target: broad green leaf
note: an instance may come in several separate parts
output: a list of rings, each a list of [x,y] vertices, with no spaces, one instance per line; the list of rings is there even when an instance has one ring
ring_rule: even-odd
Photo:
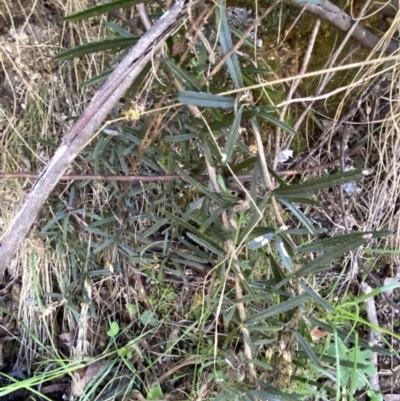
[[[178,93],[177,100],[183,104],[192,105],[203,107],[228,108],[234,108],[236,99],[223,96],[220,96],[208,93],[188,91],[183,91]]]
[[[282,198],[277,198],[277,200],[289,210],[300,222],[309,232],[311,234],[316,234],[316,232],[312,224],[304,214],[297,208],[289,202],[286,200]]]
[[[156,313],[148,310],[146,311],[144,311],[140,319],[142,324],[146,326],[148,325],[152,327],[156,327],[157,326],[159,321],[157,316]]]
[[[346,244],[331,248],[330,250],[323,254],[319,256],[307,264],[302,267],[295,273],[295,277],[300,278],[308,275],[312,273],[316,273],[320,271],[320,269],[324,270],[331,262],[349,252],[355,250],[366,242],[363,238],[356,238],[351,240]]]
[[[242,114],[244,106],[243,104],[239,109],[236,115],[230,130],[229,129],[229,134],[226,139],[226,143],[224,149],[223,155],[222,165],[226,166],[230,162],[235,146],[239,133],[239,132],[241,121]]]
[[[200,231],[198,230],[186,221],[183,220],[177,216],[174,215],[164,210],[163,213],[172,220],[176,222],[179,225],[187,229],[197,236],[199,238],[209,243],[212,247],[221,252],[224,252],[224,250],[219,244],[215,242],[206,235]]]
[[[233,47],[233,44],[228,24],[228,20],[224,3],[222,0],[220,0],[219,5],[216,10],[217,19],[219,26],[219,41],[221,45],[222,51],[224,55],[228,53]],[[239,62],[238,57],[235,52],[227,61],[227,65],[232,81],[236,90],[243,87],[243,79],[241,74]]]
[[[364,177],[369,174],[370,174],[370,170],[349,170],[351,171],[337,173],[321,177],[321,178],[314,179],[297,184],[287,186],[283,188],[282,187],[276,188],[273,192],[275,196],[280,197],[286,198],[289,194],[295,194],[299,195],[316,193],[317,191],[356,180]]]
[[[185,89],[197,92],[201,91],[200,90],[198,86],[196,81],[183,69],[175,64],[173,60],[168,58],[162,58],[162,62],[166,65],[171,72],[181,83],[184,87]]]
[[[136,35],[134,35],[130,32],[119,25],[115,23],[107,21],[105,24],[108,29],[116,34],[121,37],[133,37]]]
[[[116,52],[133,45],[136,44],[139,39],[138,37],[133,37],[131,38],[124,38],[106,39],[101,41],[88,43],[83,45],[78,46],[74,48],[66,50],[56,55],[53,59],[56,61],[63,61],[72,59],[86,54],[109,50]]]
[[[117,354],[120,357],[126,357],[129,352],[129,349],[125,347],[123,347],[118,349]]]
[[[310,359],[314,364],[320,368],[322,368],[322,367],[319,360],[316,355],[313,351],[309,344],[306,340],[298,331],[294,330],[293,330],[299,343]]]
[[[110,337],[115,338],[118,334],[120,329],[119,326],[118,322],[114,322],[116,321],[112,322],[111,321],[110,328],[107,332],[107,335]]]
[[[141,3],[147,3],[151,0],[116,0],[92,7],[80,12],[64,17],[63,20],[68,22],[81,20],[107,13],[126,7],[127,7]]]
[[[156,385],[156,386],[150,388],[147,394],[147,398],[148,400],[157,399],[161,399],[163,396],[163,392],[160,385]]]
[[[297,132],[293,130],[293,128],[288,125],[284,122],[276,118],[265,112],[260,112],[259,115],[260,117],[278,127],[290,134],[293,135],[297,134],[295,133]]]
[[[293,297],[288,300],[272,306],[254,315],[244,322],[249,325],[254,324],[271,316],[279,314],[284,313],[299,306],[304,303],[308,299],[310,295],[304,294],[297,296]]]

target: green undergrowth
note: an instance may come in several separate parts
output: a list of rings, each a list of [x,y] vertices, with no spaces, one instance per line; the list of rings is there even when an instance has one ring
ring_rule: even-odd
[[[77,181],[68,185],[60,184],[44,210],[37,236],[45,240],[57,259],[51,291],[42,291],[40,275],[36,276],[35,253],[31,267],[36,288],[36,314],[44,323],[49,336],[40,338],[16,316],[11,316],[37,341],[37,353],[28,378],[18,380],[1,372],[0,397],[21,391],[34,395],[46,384],[74,383],[73,398],[83,400],[146,399],[237,400],[354,400],[366,393],[374,400],[382,400],[382,396],[370,388],[368,377],[377,371],[370,359],[373,352],[383,355],[395,354],[389,339],[400,337],[384,328],[372,326],[365,318],[365,300],[382,293],[383,287],[363,296],[333,291],[340,286],[335,280],[322,287],[315,283],[330,274],[341,277],[347,274],[344,257],[353,251],[368,248],[380,248],[389,231],[355,232],[330,236],[327,227],[318,226],[307,216],[306,209],[318,206],[319,191],[362,179],[372,172],[365,170],[338,171],[333,169],[318,176],[310,174],[296,184],[289,184],[270,168],[266,171],[257,153],[252,150],[255,132],[278,126],[288,135],[297,135],[287,122],[280,121],[267,93],[276,94],[275,90],[265,87],[249,97],[221,95],[231,89],[246,90],[247,86],[262,82],[272,72],[234,54],[209,86],[200,85],[211,65],[205,44],[200,41],[195,52],[179,67],[177,59],[163,55],[147,99],[148,110],[159,101],[169,76],[174,76],[184,87],[184,91],[168,93],[173,102],[196,106],[202,111],[202,118],[190,116],[186,108],[170,110],[164,117],[165,121],[178,111],[141,158],[137,174],[151,176],[178,175],[177,179],[166,182],[128,182],[126,187],[116,181]],[[150,114],[139,119],[109,126],[82,153],[77,163],[82,172],[106,175],[130,175],[132,163],[154,115]],[[125,25],[117,28],[112,22],[107,40],[60,52],[56,60],[64,60],[105,49],[119,51],[135,41]],[[227,53],[233,44],[225,7],[220,3],[204,34],[209,43],[218,44],[221,54]],[[379,332],[380,340],[372,344],[359,332],[371,329]],[[210,165],[216,170],[215,183],[201,176],[210,172]],[[133,85],[138,95],[146,84],[142,78]],[[155,2],[151,2],[150,12],[158,15],[163,12]],[[103,80],[106,74],[91,79],[89,84]],[[277,209],[287,225],[279,224]],[[274,189],[267,186],[268,179],[275,181]],[[183,27],[175,37],[184,35]],[[246,181],[236,178],[247,174]],[[56,309],[49,314],[50,304]],[[2,314],[11,313],[2,307]]]

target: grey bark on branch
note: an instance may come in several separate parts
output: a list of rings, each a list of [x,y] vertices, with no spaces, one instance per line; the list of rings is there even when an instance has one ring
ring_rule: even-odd
[[[353,18],[334,4],[327,0],[320,4],[315,4],[303,2],[298,2],[295,0],[286,0],[291,4],[297,7],[305,7],[306,11],[311,13],[328,22],[332,25],[344,32],[348,32],[356,22]],[[351,36],[360,43],[363,47],[371,49],[375,48],[379,44],[380,38],[369,31],[360,24],[358,24]],[[386,52],[384,53],[392,54],[399,49],[399,43],[391,39],[387,44],[381,44],[381,48],[377,49]]]
[[[0,250],[0,278],[12,259],[18,247],[27,235],[43,205],[52,191],[77,155],[94,139],[101,124],[105,120],[115,104],[124,94],[146,65],[188,14],[188,9],[198,3],[200,0],[178,0],[160,19],[137,43],[126,55],[93,98],[81,116],[64,137],[61,144],[49,162],[32,188],[19,212],[3,238]]]

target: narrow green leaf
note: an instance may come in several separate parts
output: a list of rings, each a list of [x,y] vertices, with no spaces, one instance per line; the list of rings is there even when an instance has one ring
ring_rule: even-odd
[[[294,270],[293,263],[289,254],[282,239],[280,235],[275,235],[275,239],[278,251],[282,261],[287,270],[292,273]]]
[[[108,78],[108,77],[113,71],[113,69],[107,69],[101,73],[85,81],[82,85],[83,87],[87,87],[95,85],[104,81]]]
[[[273,72],[271,69],[267,68],[261,68],[249,66],[245,67],[242,67],[241,69],[242,73],[245,72],[251,74],[269,75]]]
[[[88,43],[83,45],[78,46],[74,48],[66,50],[57,54],[53,59],[56,61],[63,61],[68,60],[85,55],[89,53],[94,53],[102,51],[111,50],[117,52],[123,49],[131,46],[137,43],[139,39],[138,37],[133,37],[131,38],[122,38],[106,39],[101,41]]]
[[[260,248],[264,246],[271,241],[274,236],[274,233],[265,233],[255,238],[248,243],[247,246],[249,250],[255,250]]]
[[[222,0],[220,0],[219,5],[216,10],[217,19],[219,26],[219,40],[224,55],[228,53],[233,47],[233,44],[228,24],[228,20],[225,6]],[[243,80],[240,69],[238,57],[235,52],[227,61],[227,66],[234,85],[235,89],[243,88]]]
[[[121,37],[133,37],[136,35],[134,35],[130,32],[119,25],[115,23],[107,21],[105,24],[108,29],[114,33]]]
[[[324,308],[329,311],[329,312],[334,313],[336,312],[335,308],[334,308],[327,302],[316,292],[310,287],[300,281],[299,283],[302,288],[318,303]]]
[[[244,35],[244,33],[231,25],[229,25],[229,29],[237,38],[241,39]],[[253,48],[255,47],[255,43],[252,39],[247,36],[245,40],[244,44]],[[271,72],[273,71],[269,70],[271,74]],[[242,70],[243,72],[243,68],[242,66]]]
[[[255,156],[253,157],[249,157],[244,160],[241,162],[231,167],[231,169],[234,174],[238,174],[243,171],[250,167],[255,166],[253,165],[257,162],[258,158],[259,157]]]
[[[198,86],[196,81],[183,69],[177,65],[175,63],[172,59],[166,58],[162,58],[162,62],[166,65],[171,72],[180,82],[185,88],[185,89],[193,91],[198,92],[201,90]]]
[[[222,165],[226,166],[230,162],[235,146],[239,133],[239,132],[241,121],[242,114],[244,106],[243,104],[239,109],[236,115],[228,135],[226,139],[226,143],[224,149],[223,155]]]
[[[272,306],[254,315],[245,321],[246,324],[254,324],[268,317],[276,315],[282,313],[284,313],[299,306],[305,302],[309,298],[309,294],[301,294],[303,295],[296,296],[288,300]]]
[[[284,122],[276,118],[265,112],[260,112],[259,115],[260,117],[278,127],[290,134],[293,135],[297,134],[295,133],[297,132],[293,130],[293,128],[288,125]]]
[[[217,131],[231,126],[236,116],[234,112],[232,112],[223,116],[221,121],[214,121],[210,123],[209,124],[210,129],[213,131]],[[258,115],[259,111],[259,107],[252,107],[248,109],[247,109],[242,112],[242,117],[241,119],[242,123],[243,123]],[[201,120],[200,124],[205,128],[207,128],[205,124]]]
[[[178,93],[177,100],[183,104],[192,105],[203,107],[228,108],[233,108],[235,105],[235,99],[223,96],[220,96],[208,93],[188,91],[183,91]]]
[[[280,187],[273,191],[274,195],[286,198],[288,194],[295,194],[299,195],[315,193],[320,190],[328,188],[334,186],[357,180],[358,179],[363,178],[367,175],[370,174],[370,170],[350,170],[350,171],[333,174],[321,177],[321,178],[311,180],[298,184],[291,185],[284,187],[285,188]]]
[[[249,217],[250,221],[247,223],[245,227],[240,233],[238,242],[240,243],[244,241],[248,238],[252,239],[267,232],[267,231],[255,231],[253,230],[258,230],[257,225],[268,203],[269,198],[266,195],[257,206],[261,214],[261,216],[256,210],[252,213],[251,218]],[[260,230],[267,229],[268,228],[260,227]],[[254,235],[252,238],[252,232],[254,231]],[[276,230],[270,229],[274,232]]]
[[[164,210],[163,213],[172,220],[176,222],[179,225],[187,229],[201,239],[209,243],[212,247],[221,252],[224,252],[224,249],[217,243],[212,240],[206,235],[198,230],[186,221],[183,220],[177,216],[174,215]]]
[[[218,255],[222,257],[222,255],[220,251],[210,245],[209,241],[205,241],[193,234],[189,232],[188,231],[187,235],[190,239],[209,251],[216,255]]]
[[[177,143],[192,140],[190,139],[194,139],[198,136],[195,134],[184,134],[182,135],[168,135],[163,137],[163,141],[164,140],[167,142],[173,143]]]
[[[176,171],[190,184],[197,190],[213,200],[218,204],[222,206],[225,206],[223,200],[220,195],[212,191],[211,191],[192,177],[188,174],[182,169],[178,166],[176,166]]]
[[[322,367],[319,360],[313,351],[309,344],[305,339],[297,330],[293,330],[299,343],[306,353],[310,359],[317,367],[322,368]]]
[[[151,0],[116,0],[92,7],[80,12],[64,17],[63,20],[68,22],[81,20],[93,17],[126,7],[127,7],[141,3],[147,3]]]
[[[322,202],[320,201],[304,197],[304,198],[297,197],[295,193],[289,196],[285,195],[285,199],[286,198],[290,199],[290,202],[293,203],[297,203],[305,205],[310,205],[321,206]],[[314,195],[310,194],[310,197]],[[287,184],[284,186],[288,186]]]
[[[307,319],[322,330],[333,334],[337,331],[337,335],[344,341],[354,344],[356,343],[356,339],[354,335],[337,327],[338,326],[332,327],[326,323],[312,317],[313,316],[308,316]],[[383,355],[391,356],[392,354],[391,350],[375,345],[371,346],[368,340],[362,338],[358,338],[359,345],[364,348],[368,349],[374,352],[377,352]]]
[[[278,283],[279,282],[285,278],[285,276],[281,269],[279,265],[271,254],[269,254],[267,255],[269,260],[273,278],[274,283]]]
[[[285,230],[285,233],[289,235],[306,235],[309,233],[308,230],[299,228],[301,229],[291,229]],[[319,234],[323,234],[327,233],[327,229],[323,228],[315,228],[316,233]]]
[[[291,393],[283,392],[272,385],[268,384],[268,383],[261,380],[257,380],[258,384],[265,389],[270,392],[270,395],[264,400],[267,401],[303,401],[305,397],[304,396],[303,394],[299,394],[292,392]],[[252,390],[252,392],[254,391],[256,390]]]
[[[320,252],[325,252],[335,247],[342,246],[347,244],[351,241],[357,239],[365,239],[366,241],[371,238],[381,238],[392,234],[392,231],[388,230],[383,230],[379,231],[357,232],[348,234],[338,235],[313,242],[311,244],[307,244],[297,249],[300,253]]]
[[[278,197],[277,200],[289,210],[300,222],[309,232],[311,234],[316,234],[316,232],[312,224],[304,214],[297,208],[296,207],[286,200]]]
[[[312,273],[316,273],[324,269],[334,260],[353,250],[355,250],[366,242],[363,238],[355,238],[350,241],[346,244],[334,247],[325,253],[319,256],[301,268],[295,273],[295,277],[300,278],[308,275]]]

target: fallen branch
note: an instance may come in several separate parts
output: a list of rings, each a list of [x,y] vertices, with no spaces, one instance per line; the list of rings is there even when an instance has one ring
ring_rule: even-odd
[[[344,32],[349,32],[352,28],[356,21],[349,15],[328,0],[326,0],[320,4],[316,4],[300,2],[293,0],[288,0],[292,5],[303,8],[322,19]],[[380,43],[380,38],[370,32],[360,24],[358,24],[352,33],[351,36],[363,46],[369,49],[374,49],[379,44],[377,50],[381,50],[389,54],[396,52],[399,48],[399,44],[392,40],[386,44]]]
[[[107,117],[109,113],[157,51],[162,47],[166,40],[180,24],[187,15],[189,6],[194,5],[199,0],[178,0],[148,32],[144,34],[134,47],[129,51],[94,97],[79,119],[65,136],[61,144],[33,187],[20,211],[9,228],[2,242],[0,250],[0,276],[4,273],[19,245],[26,236],[49,195],[69,166],[83,148],[95,138],[98,133],[96,131],[100,125]]]

